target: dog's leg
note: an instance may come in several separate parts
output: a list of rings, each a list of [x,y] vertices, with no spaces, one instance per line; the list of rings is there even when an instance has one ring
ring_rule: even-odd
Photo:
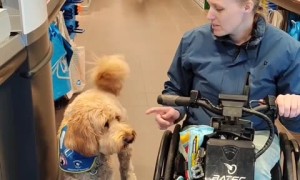
[[[134,168],[131,161],[131,155],[132,151],[131,147],[129,147],[123,150],[119,153],[118,152],[118,157],[120,165],[120,170],[121,180],[135,180],[137,179],[135,174],[134,172]]]
[[[110,157],[106,156],[102,154],[101,154],[98,159],[99,160],[98,162],[99,166],[97,174],[98,176],[98,180],[113,180],[113,171],[110,164]]]

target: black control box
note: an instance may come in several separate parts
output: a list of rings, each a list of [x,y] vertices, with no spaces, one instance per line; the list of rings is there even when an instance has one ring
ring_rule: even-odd
[[[244,141],[240,140],[238,141],[225,139],[216,139],[211,138],[207,142],[205,161],[205,180],[214,180],[221,179],[228,180],[226,179],[247,180],[254,180],[255,149],[252,141]]]

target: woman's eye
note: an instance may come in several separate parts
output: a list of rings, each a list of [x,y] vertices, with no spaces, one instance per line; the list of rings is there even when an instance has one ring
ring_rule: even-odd
[[[115,119],[120,122],[121,118],[120,116],[116,116]]]
[[[221,7],[215,7],[215,10],[218,12],[223,11],[225,9]]]
[[[105,128],[109,128],[109,124],[108,121],[107,121],[104,126]]]

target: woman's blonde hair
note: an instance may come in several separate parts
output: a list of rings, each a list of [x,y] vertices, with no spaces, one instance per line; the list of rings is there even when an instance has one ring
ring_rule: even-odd
[[[267,17],[268,9],[268,7],[266,7],[267,0],[237,0],[242,4],[243,4],[247,2],[248,1],[252,1],[254,3],[253,10],[254,15],[255,19],[260,16],[265,17],[263,18]]]
[[[268,0],[236,0],[240,3],[243,4],[249,1],[252,1],[254,4],[253,10],[254,14],[256,13],[260,13],[264,11],[264,10],[268,8],[266,6],[265,8],[267,1]]]

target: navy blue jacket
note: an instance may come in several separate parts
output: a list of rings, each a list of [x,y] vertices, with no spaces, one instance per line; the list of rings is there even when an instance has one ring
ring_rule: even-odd
[[[199,90],[202,97],[209,99],[215,105],[219,104],[218,96],[220,93],[231,94],[242,94],[248,71],[250,74],[250,100],[264,99],[267,95],[292,94],[300,95],[300,43],[283,31],[272,26],[266,23],[264,19],[260,18],[253,33],[250,41],[240,46],[235,45],[228,36],[218,38],[213,35],[209,24],[192,30],[186,33],[181,40],[173,61],[168,72],[170,80],[165,82],[165,88],[162,94],[174,94],[182,96],[189,96],[191,90]],[[209,125],[211,117],[201,109],[188,108],[188,113],[185,107],[178,108],[180,112],[181,117],[187,113],[190,115],[185,124],[202,124]],[[296,132],[300,132],[300,118],[286,119],[281,118],[282,123],[290,130]],[[253,122],[255,130],[263,130],[267,129],[267,124],[262,120],[256,117],[248,117]]]

